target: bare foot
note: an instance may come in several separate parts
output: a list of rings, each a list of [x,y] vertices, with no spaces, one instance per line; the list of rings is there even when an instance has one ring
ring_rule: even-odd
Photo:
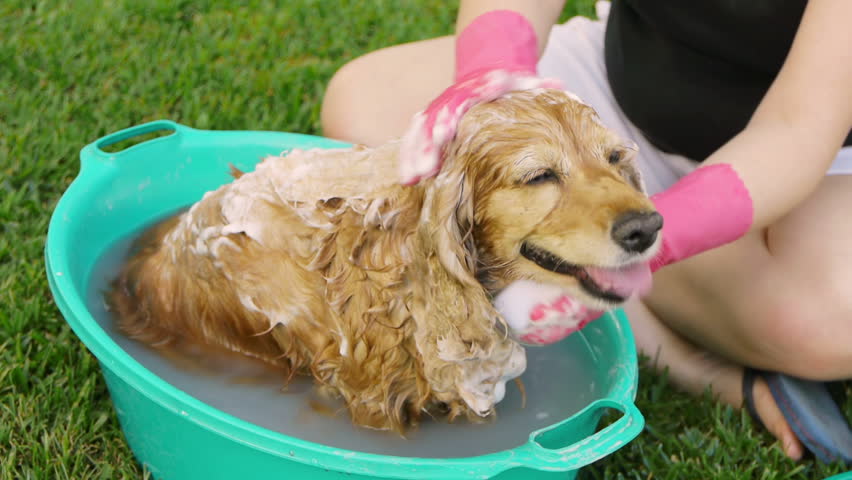
[[[625,310],[631,323],[638,350],[656,360],[654,367],[661,370],[667,368],[671,379],[676,386],[692,394],[701,395],[709,385],[720,401],[738,408],[743,406],[742,380],[744,368],[732,363],[696,346],[681,337],[659,320],[641,301],[633,300],[626,305]],[[803,452],[803,446],[790,427],[777,405],[765,381],[761,377],[754,381],[753,396],[756,411],[766,428],[779,440],[786,455],[795,460],[801,459]]]

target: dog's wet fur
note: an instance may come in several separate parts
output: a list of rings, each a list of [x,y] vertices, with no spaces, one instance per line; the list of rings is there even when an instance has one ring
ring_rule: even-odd
[[[311,375],[321,392],[343,399],[355,425],[404,432],[424,415],[479,419],[491,415],[507,381],[519,376],[525,368],[525,351],[507,332],[492,304],[492,296],[514,280],[527,279],[558,285],[592,308],[612,308],[624,300],[589,286],[582,272],[585,266],[616,267],[646,260],[654,251],[627,252],[612,240],[613,221],[627,212],[654,212],[632,159],[635,148],[600,123],[593,109],[562,91],[519,91],[473,108],[464,116],[457,134],[444,152],[445,162],[438,175],[411,187],[397,184],[398,141],[374,148],[298,151],[264,160],[252,173],[233,172],[236,180],[210,193],[190,209],[155,226],[139,239],[138,249],[123,268],[108,297],[122,331],[141,342],[161,348],[192,344],[221,348],[257,359],[283,371],[286,376]]]

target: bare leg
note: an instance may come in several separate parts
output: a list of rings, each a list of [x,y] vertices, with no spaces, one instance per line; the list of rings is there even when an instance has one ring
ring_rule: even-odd
[[[633,300],[625,308],[633,329],[638,350],[650,358],[655,369],[662,371],[667,369],[673,384],[689,393],[700,396],[709,386],[719,400],[727,404],[737,407],[743,404],[742,380],[743,368],[693,344],[677,334],[659,320],[641,301]],[[780,441],[786,454],[797,461],[803,455],[803,447],[777,406],[766,383],[758,377],[755,382],[753,396],[757,412],[766,428]]]
[[[339,70],[330,82],[323,103],[321,117],[323,131],[325,136],[354,143],[369,145],[378,145],[403,134],[413,115],[427,106],[430,101],[452,84],[454,64],[454,37],[449,36],[390,47],[367,54],[352,61]]]
[[[642,305],[633,305],[630,312],[639,347],[652,357],[659,356],[660,365],[670,367],[675,384],[697,393],[710,383],[721,400],[736,405],[742,401],[739,383],[743,371],[736,363],[816,380],[832,380],[852,377],[852,256],[848,242],[852,229],[848,219],[848,206],[852,198],[852,177],[833,176],[826,178],[818,191],[804,204],[772,227],[763,235],[751,235],[735,243],[662,270],[655,277],[655,287],[647,303],[656,315]],[[797,459],[803,450],[770,396],[766,383],[758,379],[754,393],[758,412],[769,430],[781,440],[788,455]],[[679,338],[674,332],[691,339],[694,344]]]
[[[852,224],[849,220],[848,207],[852,201],[852,176],[832,176],[825,179],[817,192],[803,204],[768,230],[764,235],[750,235],[732,244],[661,270],[655,276],[655,288],[646,303],[669,327],[715,353],[738,363],[815,380],[834,380],[852,377],[852,254],[849,241],[852,236]]]

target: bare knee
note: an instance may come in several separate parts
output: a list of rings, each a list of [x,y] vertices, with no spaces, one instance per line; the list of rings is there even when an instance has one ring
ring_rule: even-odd
[[[353,143],[375,146],[401,136],[415,112],[424,106],[417,102],[417,85],[399,76],[403,65],[396,65],[393,49],[402,47],[392,47],[388,49],[376,51],[355,59],[338,70],[329,82],[323,101],[321,113],[321,123],[324,136]]]
[[[321,109],[321,124],[324,136],[349,142],[366,144],[379,143],[370,141],[372,136],[362,128],[366,122],[364,116],[368,113],[359,104],[363,102],[360,98],[365,92],[364,78],[368,74],[367,70],[369,66],[361,56],[346,64],[335,73],[327,86]]]
[[[454,39],[448,36],[389,47],[366,54],[344,65],[333,77],[327,87],[322,106],[321,119],[324,136],[374,146],[402,136],[415,113],[421,110],[444,89],[451,84],[454,68],[453,58]]]
[[[795,295],[779,295],[767,301],[753,313],[760,317],[751,333],[750,345],[754,356],[754,363],[758,367],[812,380],[834,380],[852,377],[852,322],[852,298],[848,295],[840,295],[828,289],[816,292],[812,288]]]

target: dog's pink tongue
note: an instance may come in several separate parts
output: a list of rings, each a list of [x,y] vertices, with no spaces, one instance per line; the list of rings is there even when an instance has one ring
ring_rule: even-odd
[[[586,268],[586,272],[602,289],[613,292],[625,298],[629,297],[635,293],[639,295],[644,295],[649,292],[652,284],[652,277],[649,263],[638,263],[624,268],[606,268],[590,267]]]

